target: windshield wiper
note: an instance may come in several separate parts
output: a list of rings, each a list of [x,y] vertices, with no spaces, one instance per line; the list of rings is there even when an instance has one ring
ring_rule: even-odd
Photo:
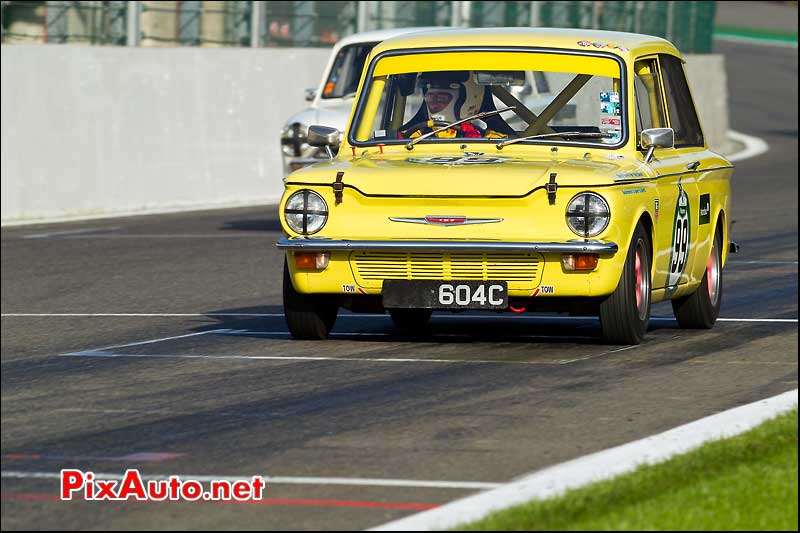
[[[435,134],[466,122],[478,119],[480,119],[496,115],[511,110],[515,110],[517,106],[509,106],[504,108],[483,112],[477,113],[468,117],[448,124],[447,125],[436,128],[429,132],[413,139],[405,145],[406,149],[412,150],[414,145],[423,140]]]
[[[503,141],[497,144],[496,147],[499,151],[505,146],[528,140],[555,137],[561,137],[565,139],[576,138],[613,138],[612,134],[597,132],[554,132],[556,133],[540,134],[527,136]]]

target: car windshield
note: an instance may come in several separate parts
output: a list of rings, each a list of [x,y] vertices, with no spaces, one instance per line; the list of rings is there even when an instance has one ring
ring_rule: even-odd
[[[356,143],[364,144],[402,142],[424,136],[422,143],[487,140],[495,143],[526,137],[520,144],[595,144],[599,146],[616,146],[621,142],[626,128],[622,101],[619,64],[613,58],[567,54],[548,54],[533,52],[467,52],[426,54],[410,60],[408,55],[384,57],[371,67],[371,81],[361,97],[351,137]],[[468,121],[452,128],[442,127],[479,113],[485,115],[480,119]],[[404,72],[411,64],[434,67]],[[514,108],[498,114],[490,113],[503,108]],[[472,66],[473,70],[453,70],[465,66]],[[508,70],[511,65],[525,69]]]
[[[377,42],[356,44],[343,47],[337,55],[321,95],[324,99],[337,98],[355,94],[366,59],[369,53]]]

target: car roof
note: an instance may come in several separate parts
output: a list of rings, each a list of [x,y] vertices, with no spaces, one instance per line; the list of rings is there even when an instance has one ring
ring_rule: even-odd
[[[336,47],[340,48],[348,45],[369,42],[380,42],[392,38],[415,32],[442,29],[442,27],[430,26],[424,27],[414,27],[392,28],[369,31],[358,33],[342,38],[336,43]]]
[[[604,51],[613,53],[623,57],[634,57],[651,53],[666,53],[681,57],[679,52],[672,43],[663,38],[640,34],[587,29],[541,28],[436,28],[387,38],[374,49],[374,55],[389,50],[440,47],[444,48],[473,46],[500,47],[535,47],[568,49],[584,51]]]

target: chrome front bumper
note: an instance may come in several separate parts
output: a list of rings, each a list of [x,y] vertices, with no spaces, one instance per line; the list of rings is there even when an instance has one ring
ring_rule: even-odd
[[[394,251],[451,251],[474,252],[529,252],[552,253],[584,253],[613,254],[618,251],[618,244],[611,242],[588,240],[578,240],[562,242],[509,242],[487,241],[433,241],[393,240],[389,241],[369,240],[336,240],[317,238],[284,238],[279,239],[276,245],[279,249],[294,251],[356,251],[363,250]]]

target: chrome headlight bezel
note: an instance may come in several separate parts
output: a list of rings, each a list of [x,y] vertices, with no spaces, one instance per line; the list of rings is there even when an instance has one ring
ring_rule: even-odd
[[[311,235],[317,233],[323,229],[327,222],[329,213],[327,204],[322,196],[318,193],[309,189],[302,189],[295,192],[288,197],[284,205],[283,216],[286,223],[289,228],[296,233],[303,235]]]
[[[565,217],[566,224],[572,232],[581,237],[586,238],[594,237],[606,230],[610,222],[610,208],[607,201],[599,194],[589,191],[584,191],[575,195],[570,201],[567,206]]]

